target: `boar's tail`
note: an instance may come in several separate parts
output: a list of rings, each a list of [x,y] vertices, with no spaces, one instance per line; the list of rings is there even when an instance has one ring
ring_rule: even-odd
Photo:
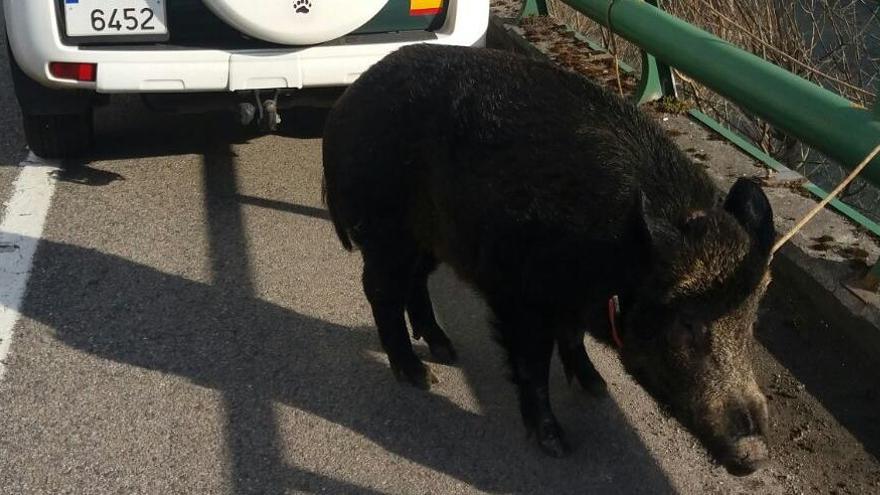
[[[346,225],[343,222],[338,210],[338,206],[334,198],[335,194],[329,190],[328,177],[325,178],[322,188],[322,194],[323,200],[326,205],[337,235],[343,247],[348,251],[353,251],[353,244]]]

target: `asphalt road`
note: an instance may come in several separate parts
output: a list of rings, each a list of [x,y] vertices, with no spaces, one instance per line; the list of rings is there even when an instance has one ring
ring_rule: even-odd
[[[613,351],[590,342],[589,349],[611,389],[610,399],[594,400],[567,386],[557,365],[552,378],[554,403],[575,452],[564,460],[547,459],[526,440],[500,353],[489,332],[483,302],[443,268],[430,281],[440,320],[460,350],[461,363],[453,367],[431,364],[441,382],[428,394],[395,383],[379,346],[359,281],[360,257],[341,250],[320,201],[320,112],[294,112],[279,135],[262,136],[239,129],[225,115],[179,116],[150,113],[133,99],[122,99],[99,113],[98,147],[93,156],[56,175],[57,189],[40,242],[0,387],[0,494],[340,493],[395,494],[478,493],[880,493],[880,385],[875,367],[836,337],[834,322],[825,322],[782,283],[776,283],[763,309],[755,360],[762,385],[771,398],[773,465],[748,478],[734,478],[712,462],[698,443],[623,373]],[[26,154],[4,59],[0,65],[0,194],[6,202]]]

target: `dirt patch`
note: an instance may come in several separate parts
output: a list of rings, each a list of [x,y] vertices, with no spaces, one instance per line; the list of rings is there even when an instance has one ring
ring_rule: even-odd
[[[793,493],[863,494],[880,492],[880,424],[876,420],[880,405],[880,380],[870,359],[849,345],[833,322],[828,322],[811,310],[809,304],[782,285],[772,288],[763,306],[774,310],[763,315],[756,329],[757,337],[771,355],[759,351],[755,365],[759,380],[769,400],[771,427],[770,443],[776,468],[774,476]]]
[[[616,92],[622,91],[625,96],[630,97],[635,94],[638,83],[637,75],[615,67],[615,58],[607,52],[592,46],[562,22],[554,18],[534,16],[512,21],[521,31],[522,36],[547,57],[562,67],[581,74],[598,83]],[[493,11],[497,16],[508,19],[517,18],[520,2],[502,1],[494,1],[492,5]]]
[[[492,0],[491,5],[491,12],[498,17],[505,19],[510,19],[518,17],[524,3],[520,0]]]
[[[836,240],[833,236],[827,235],[824,235],[812,238],[813,243],[808,246],[811,250],[822,253],[830,253],[849,263],[856,268],[867,267],[870,254],[866,249],[854,244],[844,244]]]

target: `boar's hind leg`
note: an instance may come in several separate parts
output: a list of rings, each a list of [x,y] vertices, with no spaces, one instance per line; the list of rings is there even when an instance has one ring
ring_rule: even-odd
[[[563,437],[563,433],[551,409],[549,394],[549,367],[555,341],[549,332],[544,332],[538,327],[529,328],[523,318],[504,318],[499,316],[497,327],[502,345],[507,349],[512,371],[512,377],[517,387],[521,412],[524,422],[530,433],[534,433],[542,450],[553,457],[562,457],[568,454],[569,449]]]
[[[413,337],[417,339],[424,337],[434,358],[439,362],[445,364],[453,364],[457,359],[457,354],[451,342],[436,320],[427,286],[430,273],[437,267],[437,260],[430,254],[422,254],[417,263],[412,279],[410,291],[406,306],[413,332]]]
[[[577,339],[558,339],[558,346],[559,355],[563,365],[569,384],[575,376],[582,388],[590,394],[597,397],[607,396],[607,384],[595,368],[588,356],[581,336],[579,335]]]
[[[431,383],[436,383],[437,379],[414,353],[406,326],[404,312],[412,274],[417,258],[416,251],[407,246],[390,242],[383,242],[378,245],[361,244],[364,262],[363,281],[365,294],[370,304],[382,346],[388,356],[391,368],[397,379],[426,390],[430,388]],[[385,239],[400,239],[406,236],[389,236]]]

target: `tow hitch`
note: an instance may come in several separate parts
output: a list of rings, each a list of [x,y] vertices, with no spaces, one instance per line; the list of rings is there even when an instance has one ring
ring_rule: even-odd
[[[245,126],[251,125],[255,121],[260,128],[267,131],[272,132],[276,131],[281,123],[282,119],[278,111],[278,99],[280,91],[275,89],[271,98],[265,99],[261,99],[261,92],[258,90],[254,92],[254,103],[248,102],[242,102],[238,104],[239,117],[240,123]]]

